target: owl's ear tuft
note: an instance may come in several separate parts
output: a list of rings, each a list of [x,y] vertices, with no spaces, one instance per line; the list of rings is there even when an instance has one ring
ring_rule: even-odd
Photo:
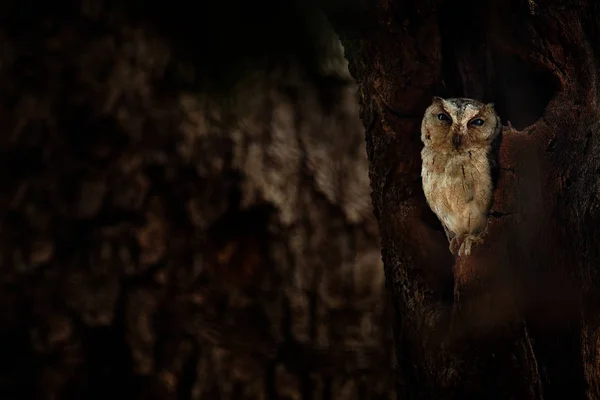
[[[444,100],[441,97],[437,96],[433,96],[432,98],[432,102],[434,103],[438,102],[442,102]]]
[[[494,109],[495,103],[491,102],[492,103],[487,103],[486,106],[490,109]]]

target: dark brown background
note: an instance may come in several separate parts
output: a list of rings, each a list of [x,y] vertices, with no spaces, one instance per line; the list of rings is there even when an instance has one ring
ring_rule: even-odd
[[[103,399],[116,396],[135,399],[326,399],[393,398],[393,355],[376,221],[372,215],[363,125],[359,119],[356,92],[335,36],[310,9],[274,2],[202,2],[188,7],[177,3],[160,6],[90,1],[55,4],[4,2],[0,11],[0,146],[1,152],[0,399]]]

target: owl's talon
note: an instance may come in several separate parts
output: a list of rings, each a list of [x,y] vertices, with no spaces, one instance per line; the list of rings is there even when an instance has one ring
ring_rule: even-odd
[[[459,236],[455,236],[450,240],[449,249],[452,254],[455,255],[459,252],[461,247],[462,247],[461,240],[460,241],[461,237]]]
[[[461,247],[459,251],[459,256],[469,256],[471,253],[472,242],[471,241],[469,238],[466,238]]]
[[[479,244],[483,243],[483,236],[481,235],[468,235],[463,242],[458,252],[459,256],[469,256],[471,253],[472,248],[473,244]]]
[[[452,255],[456,255],[456,250],[455,246],[456,247],[453,241],[452,241],[449,246],[449,251],[450,251]]]

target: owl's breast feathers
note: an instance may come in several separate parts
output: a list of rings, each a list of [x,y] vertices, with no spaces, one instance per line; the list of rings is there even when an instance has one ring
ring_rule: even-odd
[[[422,174],[423,188],[428,204],[444,225],[454,233],[467,233],[479,230],[486,220],[491,201],[492,187],[487,151],[483,149],[475,149],[447,152],[435,151],[426,146],[422,152]]]

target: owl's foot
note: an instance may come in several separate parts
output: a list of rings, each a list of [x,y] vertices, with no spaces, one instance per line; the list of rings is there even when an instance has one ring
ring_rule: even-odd
[[[456,255],[462,246],[462,239],[463,237],[459,235],[455,236],[453,236],[450,240],[449,249],[452,255]]]
[[[473,244],[481,244],[483,241],[483,235],[466,235],[458,251],[458,255],[461,256],[469,256],[471,253],[471,251]]]

